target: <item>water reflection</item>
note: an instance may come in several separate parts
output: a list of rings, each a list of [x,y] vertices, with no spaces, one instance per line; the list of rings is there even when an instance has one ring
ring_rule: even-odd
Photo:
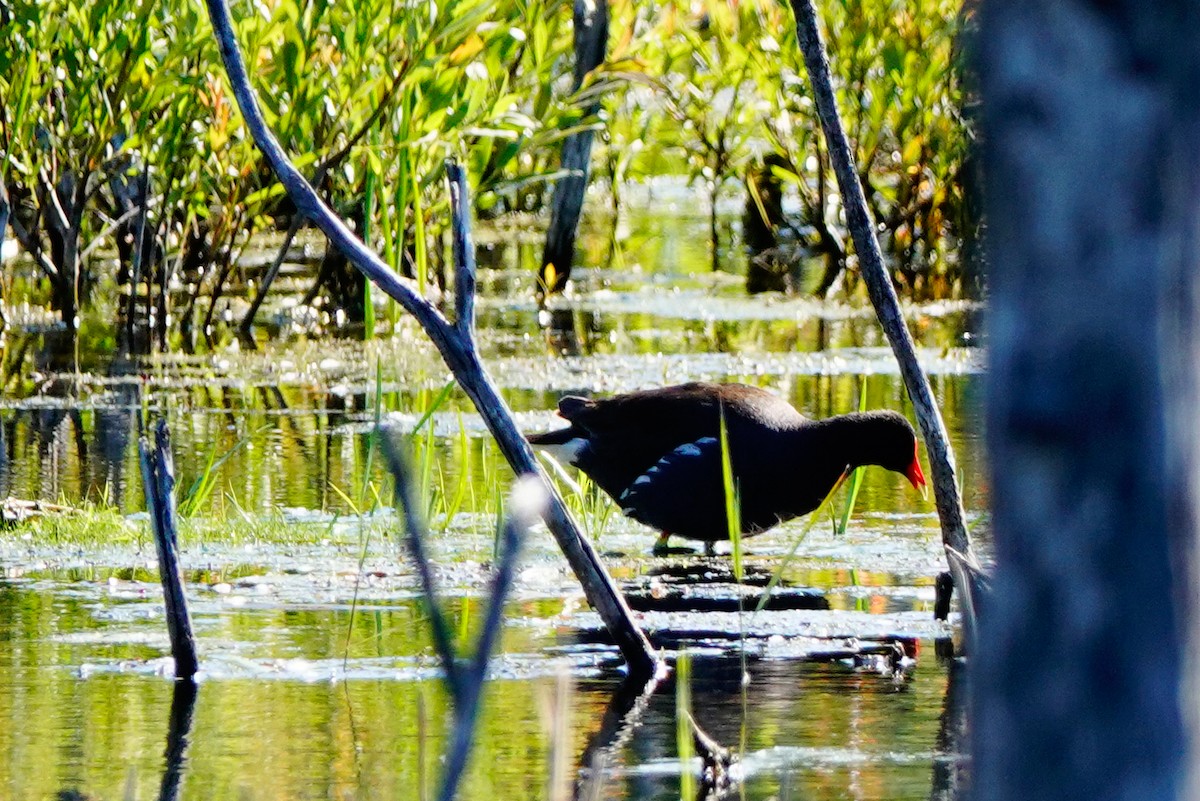
[[[351,615],[347,595],[362,576],[355,552],[325,582],[272,594],[236,577],[256,577],[262,565],[222,562],[214,550],[203,550],[196,629],[212,655],[201,694],[157,676],[156,660],[166,650],[160,612],[136,584],[146,578],[127,565],[119,570],[98,568],[87,553],[75,570],[56,572],[6,564],[0,581],[0,797],[413,798],[415,787],[435,786],[449,709],[431,659],[421,611],[406,598],[373,598]],[[127,513],[141,510],[134,423],[143,386],[150,404],[168,411],[176,441],[179,485],[185,491],[220,456],[215,490],[198,512],[229,515],[295,508],[350,512],[355,488],[383,483],[366,441],[376,406],[397,420],[420,420],[448,378],[435,354],[407,332],[374,343],[263,341],[255,354],[216,351],[135,361],[111,356],[103,339],[78,353],[31,334],[10,346],[4,399],[0,399],[0,495],[74,502],[105,498]],[[531,300],[537,245],[498,243],[479,255],[484,359],[515,410],[543,425],[564,391],[612,391],[693,378],[726,378],[769,386],[810,416],[822,417],[855,409],[866,374],[888,372],[889,355],[869,310],[802,299],[746,298],[739,278],[686,267],[707,261],[704,219],[633,226],[624,248],[584,259],[603,268],[578,271],[576,297],[554,303],[542,319]],[[772,659],[752,664],[753,680],[743,695],[738,661],[700,656],[692,688],[700,723],[727,746],[745,743],[748,799],[950,799],[961,785],[964,717],[956,671],[933,661],[931,648],[907,681],[846,665]],[[497,661],[463,798],[542,798],[553,774],[553,749],[538,709],[564,668],[579,680],[567,727],[572,770],[590,764],[578,789],[584,797],[625,800],[678,797],[674,693],[670,685],[647,697],[595,666],[612,662],[612,653],[579,643],[563,630],[561,592],[521,603]],[[924,605],[930,510],[888,477],[870,471],[857,503],[867,530],[859,539],[813,540],[811,557],[787,576],[794,585],[819,588],[823,604],[862,613],[914,612]],[[463,511],[482,521],[496,476],[507,474],[469,407],[457,394],[433,416],[434,484],[452,487],[458,476],[467,476]],[[933,379],[962,471],[968,510],[987,502],[975,394],[977,381],[946,357]],[[940,359],[971,341],[972,310],[947,305],[912,310],[910,317],[919,344]],[[644,576],[647,532],[616,519],[600,546],[627,555],[616,566],[623,577],[698,582],[696,572]],[[866,378],[869,405],[908,410],[899,378],[891,374]],[[753,539],[750,558],[774,559],[791,545],[786,531]],[[491,544],[463,543],[462,530],[438,540],[447,553],[481,560]],[[457,622],[471,627],[469,590],[452,602]],[[294,552],[281,560],[290,570],[308,570]],[[164,766],[162,721],[169,722]]]
[[[158,798],[162,801],[176,801],[179,797],[179,790],[185,767],[186,756],[198,691],[198,686],[191,680],[176,680],[173,688],[165,753],[165,763]]]
[[[899,683],[887,676],[835,666],[786,662],[760,662],[751,667],[752,680],[743,693],[740,664],[735,658],[699,659],[694,666],[692,692],[696,721],[725,746],[745,745],[740,766],[745,776],[745,797],[756,799],[925,799],[931,796],[928,756],[940,736],[937,711],[947,688],[943,670],[938,665],[920,666],[909,680]],[[627,744],[605,758],[608,771],[605,777],[585,776],[587,789],[604,788],[597,797],[608,799],[642,799],[678,797],[679,769],[675,746],[674,688],[669,682],[648,700],[627,735]],[[944,753],[946,758],[955,759],[958,753]]]
[[[969,751],[968,734],[968,695],[966,666],[960,659],[946,660],[947,680],[944,700],[940,717],[936,751],[934,755],[930,801],[961,801],[967,797],[969,770],[966,755]]]

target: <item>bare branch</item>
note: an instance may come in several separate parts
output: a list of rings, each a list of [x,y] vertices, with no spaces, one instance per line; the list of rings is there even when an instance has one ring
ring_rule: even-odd
[[[798,38],[813,91],[815,104],[826,140],[829,154],[839,185],[861,272],[878,319],[894,352],[928,450],[935,498],[941,524],[943,543],[966,557],[970,557],[970,542],[964,523],[964,513],[955,478],[955,463],[942,418],[927,378],[918,363],[914,343],[902,316],[896,294],[887,272],[848,139],[838,112],[830,74],[829,63],[817,24],[817,13],[811,0],[792,0]],[[957,586],[961,597],[970,591],[969,587]]]
[[[207,0],[207,5],[233,91],[251,133],[300,212],[311,218],[354,265],[414,316],[424,328],[463,389],[482,416],[497,443],[516,474],[537,476],[551,500],[544,517],[590,602],[600,616],[635,675],[652,675],[660,665],[658,655],[633,619],[631,611],[605,569],[594,547],[583,535],[537,461],[502,397],[485,371],[471,338],[449,324],[445,317],[358,239],[318,196],[294,166],[266,126],[249,83],[243,59],[234,36],[226,0]]]
[[[469,194],[465,172],[461,165],[453,161],[448,161],[446,167],[450,189],[451,201],[454,262],[456,266],[456,318],[455,325],[462,336],[472,342],[475,319],[474,301],[476,290],[476,267],[473,242],[471,236]]]
[[[443,340],[452,332],[449,324],[433,305],[419,295],[411,283],[391,270],[380,257],[364,244],[322,200],[314,188],[291,162],[266,124],[250,84],[246,68],[231,25],[227,3],[223,0],[207,0],[207,5],[232,89],[247,126],[256,142],[300,212],[315,222],[337,248],[341,251],[383,291],[396,300],[426,328],[435,341]]]
[[[152,447],[145,436],[140,438],[139,447],[146,502],[151,521],[158,557],[160,578],[164,594],[164,602],[176,679],[192,679],[199,668],[196,645],[184,592],[178,556],[178,542],[174,493],[175,483],[173,461],[171,457],[169,431],[165,420],[159,420],[155,430],[155,443]]]

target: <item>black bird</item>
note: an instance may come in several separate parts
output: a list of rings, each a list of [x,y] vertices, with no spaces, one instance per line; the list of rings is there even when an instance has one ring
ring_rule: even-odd
[[[710,552],[713,542],[728,539],[720,440],[720,418],[724,415],[732,471],[738,495],[742,533],[749,536],[816,509],[848,468],[874,464],[903,474],[924,497],[927,487],[917,454],[917,438],[906,418],[892,410],[853,413],[815,421],[806,418],[782,399],[762,389],[745,385],[696,382],[596,399],[568,396],[559,401],[559,413],[571,426],[532,436],[528,440],[580,469],[619,504],[626,515],[662,532],[654,550],[663,550],[670,534],[705,542]]]

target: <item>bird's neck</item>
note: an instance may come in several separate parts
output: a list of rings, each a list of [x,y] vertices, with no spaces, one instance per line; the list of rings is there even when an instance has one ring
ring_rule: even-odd
[[[808,428],[807,432],[811,434],[810,446],[820,453],[825,454],[831,470],[835,468],[840,472],[842,469],[879,464],[878,449],[866,434],[863,425],[864,416],[860,413],[852,413],[819,420]]]

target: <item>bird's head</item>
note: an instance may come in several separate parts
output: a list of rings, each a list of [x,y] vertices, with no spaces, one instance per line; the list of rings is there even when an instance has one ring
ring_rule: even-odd
[[[860,464],[874,464],[904,475],[923,498],[928,498],[928,486],[919,460],[919,441],[913,428],[905,417],[894,411],[875,411],[852,415],[858,418],[858,428],[857,437],[862,455]]]

